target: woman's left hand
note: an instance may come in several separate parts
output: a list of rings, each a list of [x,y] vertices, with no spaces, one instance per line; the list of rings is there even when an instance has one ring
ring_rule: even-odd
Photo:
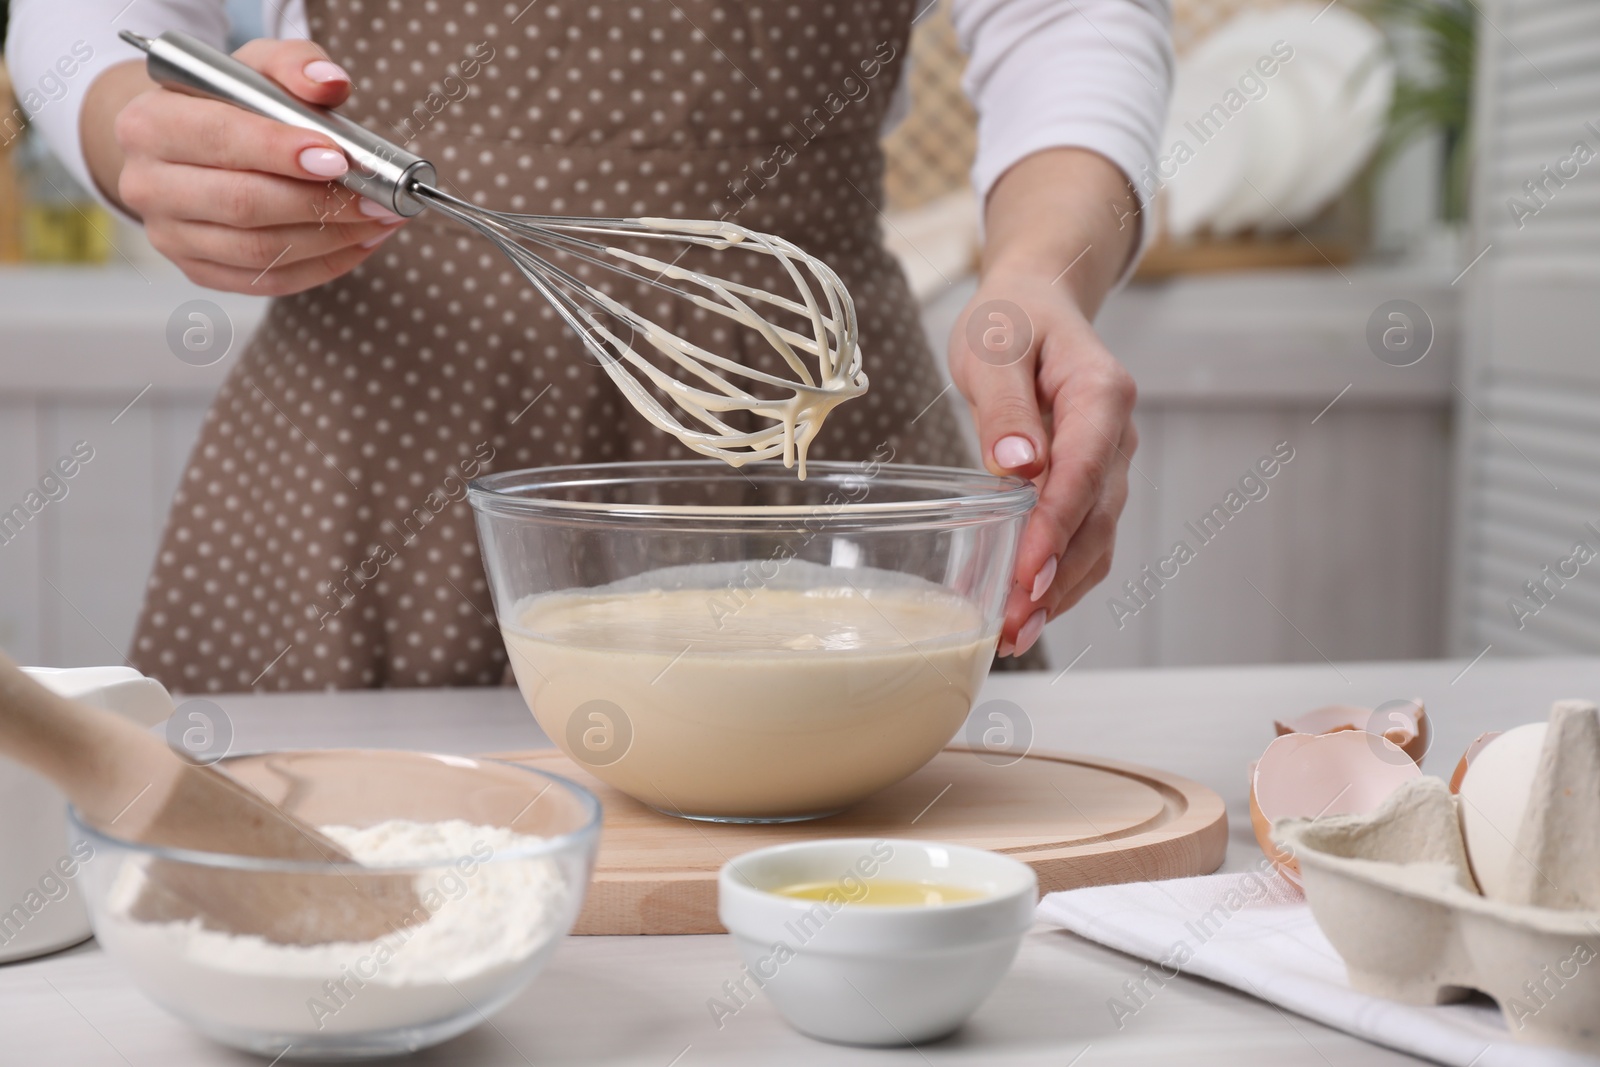
[[[1039,503],[1029,518],[1020,546],[1005,613],[999,654],[1022,654],[1037,640],[1046,622],[1077,602],[1110,571],[1117,522],[1127,498],[1130,462],[1138,440],[1131,417],[1136,393],[1133,379],[1101,342],[1069,292],[1046,276],[989,274],[958,320],[950,355],[953,380],[975,410],[984,463],[991,472],[1033,479],[1040,489]]]
[[[1035,481],[1041,496],[1024,529],[1006,607],[998,653],[1021,655],[1037,641],[1047,621],[1075,604],[1110,572],[1117,521],[1127,499],[1129,472],[1138,437],[1131,418],[1136,394],[1133,379],[1097,337],[1089,319],[1126,264],[1138,235],[1137,205],[1120,171],[1100,156],[1073,148],[1042,152],[1019,163],[996,184],[988,204],[989,239],[980,287],[957,321],[949,351],[952,380],[974,410],[984,465],[993,473],[1018,475]]]

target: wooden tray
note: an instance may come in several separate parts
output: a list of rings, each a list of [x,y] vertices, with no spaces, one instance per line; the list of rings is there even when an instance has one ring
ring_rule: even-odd
[[[1000,767],[968,749],[950,748],[907,779],[828,819],[768,826],[696,822],[663,815],[603,784],[553,749],[496,756],[567,777],[595,791],[604,806],[604,821],[595,874],[575,930],[578,934],[687,934],[724,932],[716,916],[716,873],[727,859],[763,846],[806,839],[859,836],[927,839],[976,846],[1013,855],[1036,869],[1042,891],[1212,873],[1223,861],[1227,838],[1225,806],[1219,795],[1198,783],[1153,769],[1101,758],[1037,752]]]

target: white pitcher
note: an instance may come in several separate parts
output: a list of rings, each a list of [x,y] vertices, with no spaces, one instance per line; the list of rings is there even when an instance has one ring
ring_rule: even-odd
[[[42,955],[85,941],[92,933],[77,878],[93,857],[86,842],[78,844],[79,855],[69,846],[66,823],[67,804],[62,794],[42,777],[0,757],[0,963]],[[164,686],[128,666],[77,668],[22,668],[35,680],[58,693],[121,714],[145,727],[157,724],[171,716],[174,706]]]

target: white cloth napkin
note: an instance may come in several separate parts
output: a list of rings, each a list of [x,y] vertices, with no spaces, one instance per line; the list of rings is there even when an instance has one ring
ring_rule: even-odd
[[[1564,1051],[1521,1043],[1512,1038],[1498,1009],[1485,998],[1458,1004],[1422,1007],[1356,992],[1349,986],[1343,962],[1317,926],[1301,893],[1269,870],[1079,889],[1047,895],[1038,908],[1038,918],[1117,950],[1154,962],[1108,1009],[1123,1020],[1138,1012],[1177,971],[1215,981],[1364,1039],[1453,1067],[1594,1067],[1600,1060]]]

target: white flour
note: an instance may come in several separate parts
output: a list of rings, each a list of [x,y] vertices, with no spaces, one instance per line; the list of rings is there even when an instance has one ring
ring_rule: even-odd
[[[144,881],[143,865],[130,859],[117,874],[96,936],[154,999],[202,1028],[284,1035],[338,1034],[425,1025],[471,1010],[493,1010],[499,992],[525,967],[537,966],[542,949],[551,948],[567,914],[568,888],[556,863],[547,857],[508,861],[497,857],[539,838],[456,820],[434,823],[394,820],[363,829],[331,825],[320,828],[362,864],[377,865],[457,861],[416,878],[417,895],[432,917],[405,930],[374,941],[292,946],[203,928],[199,921],[146,924],[129,917]]]

